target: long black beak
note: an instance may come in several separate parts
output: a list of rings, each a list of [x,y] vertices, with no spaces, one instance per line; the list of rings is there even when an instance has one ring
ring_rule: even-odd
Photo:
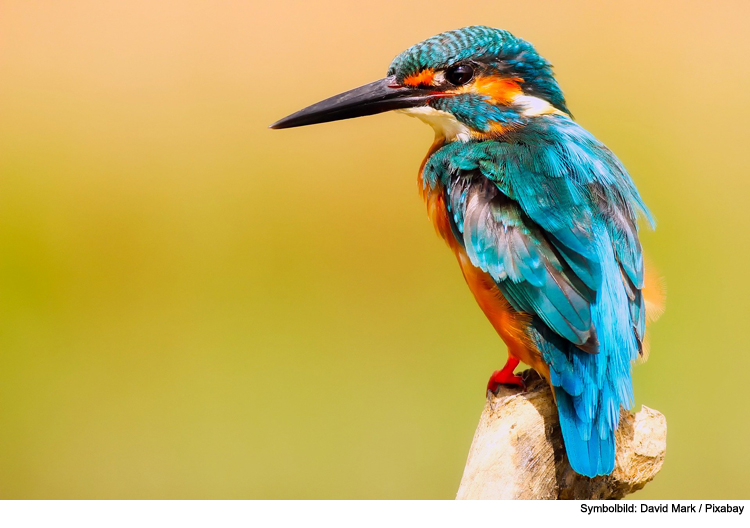
[[[273,129],[281,129],[308,125],[371,115],[391,110],[409,108],[424,105],[432,97],[436,95],[434,91],[424,89],[398,86],[393,76],[382,79],[329,98],[290,115],[269,126]]]

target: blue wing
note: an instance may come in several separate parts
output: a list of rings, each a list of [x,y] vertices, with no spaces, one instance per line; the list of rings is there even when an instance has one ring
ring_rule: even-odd
[[[473,264],[491,275],[507,299],[517,310],[536,314],[553,330],[572,343],[590,352],[595,352],[597,347],[595,330],[592,324],[590,305],[595,301],[595,291],[585,283],[595,286],[599,273],[595,262],[589,262],[572,252],[568,252],[568,258],[556,247],[562,245],[532,221],[519,204],[502,193],[495,184],[480,174],[463,171],[450,177],[447,183],[447,207],[452,216],[457,237],[463,244]],[[579,272],[575,272],[569,262],[574,261]]]
[[[609,150],[566,116],[546,116],[502,140],[446,144],[429,159],[423,173],[425,185],[442,185],[456,236],[474,265],[489,273],[515,309],[535,315],[529,333],[550,368],[550,381],[555,389],[562,429],[570,461],[576,472],[591,476],[610,473],[614,466],[614,432],[618,424],[620,407],[632,405],[631,361],[640,353],[645,324],[645,312],[641,289],[643,285],[643,265],[635,215],[639,210],[651,219],[626,170]]]

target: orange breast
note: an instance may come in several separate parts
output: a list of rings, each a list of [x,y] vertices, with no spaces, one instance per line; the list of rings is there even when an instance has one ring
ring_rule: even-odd
[[[428,214],[437,232],[454,252],[466,282],[480,307],[492,325],[506,344],[511,355],[531,366],[546,378],[548,377],[548,369],[541,359],[540,355],[527,336],[526,329],[532,320],[530,315],[513,309],[501,292],[490,275],[472,264],[464,248],[456,239],[451,228],[449,216],[445,202],[443,188],[439,185],[435,188],[424,188],[421,169],[420,171],[419,188],[427,206]],[[435,151],[435,147],[428,155]]]

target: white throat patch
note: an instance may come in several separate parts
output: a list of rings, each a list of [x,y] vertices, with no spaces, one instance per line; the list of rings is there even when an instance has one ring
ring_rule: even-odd
[[[450,113],[432,108],[428,106],[419,107],[396,110],[396,112],[402,113],[412,117],[415,117],[430,125],[435,131],[436,135],[444,137],[448,142],[456,140],[464,142],[471,140],[471,131],[467,126],[461,123]]]

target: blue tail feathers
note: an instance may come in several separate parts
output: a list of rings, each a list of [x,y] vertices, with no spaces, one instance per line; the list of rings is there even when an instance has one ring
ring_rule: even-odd
[[[563,390],[556,390],[556,397],[560,422],[567,454],[570,464],[574,471],[584,476],[591,477],[610,474],[614,470],[615,460],[615,447],[614,430],[607,427],[598,427],[599,423],[587,424],[592,426],[590,431],[581,431],[581,426],[586,424],[578,416],[574,408],[573,398]]]
[[[586,352],[551,330],[537,317],[531,325],[529,333],[550,370],[549,381],[555,393],[563,439],[571,466],[576,472],[589,477],[612,473],[615,463],[615,432],[618,426],[621,407],[629,408],[633,402],[631,363],[638,355],[639,346],[637,334],[631,323],[627,293],[611,248],[611,241],[608,232],[594,227],[602,270],[602,281],[591,309],[599,350],[595,353]]]
[[[531,334],[550,369],[550,381],[555,394],[560,424],[570,465],[577,473],[590,477],[609,474],[613,471],[615,462],[615,432],[618,426],[620,405],[629,403],[621,400],[601,363],[608,360],[600,354],[592,354],[584,352],[552,332],[540,321],[532,325]],[[628,375],[627,383],[631,382]]]

